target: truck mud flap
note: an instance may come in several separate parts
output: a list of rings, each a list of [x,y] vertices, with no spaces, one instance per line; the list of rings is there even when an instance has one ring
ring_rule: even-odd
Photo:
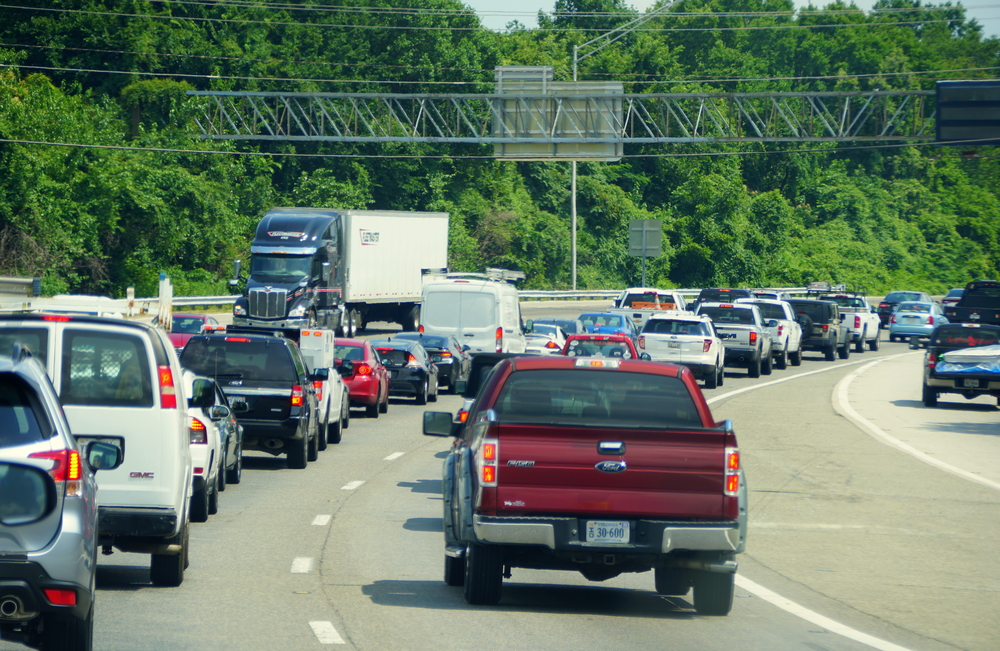
[[[449,454],[443,465],[442,498],[443,496],[443,529],[446,546],[454,546],[458,544],[458,539],[454,530],[454,517],[452,500],[454,495],[455,477],[455,463],[456,455]]]
[[[474,465],[471,452],[468,448],[464,448],[461,453],[457,468],[461,503],[459,505],[459,520],[458,524],[460,529],[457,533],[460,540],[467,542],[476,542],[476,537],[473,523],[474,501],[473,487]]]

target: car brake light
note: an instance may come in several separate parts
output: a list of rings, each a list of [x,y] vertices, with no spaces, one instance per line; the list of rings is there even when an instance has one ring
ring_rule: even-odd
[[[895,316],[896,315],[892,315],[890,319],[890,323],[897,323]]]
[[[704,339],[703,342],[703,353],[708,353],[712,345],[712,339]]]
[[[303,406],[304,402],[304,396],[303,389],[301,385],[292,385],[291,402],[291,407],[299,407]]]
[[[83,493],[81,481],[82,477],[82,467],[79,452],[73,449],[58,450],[41,452],[30,454],[28,458],[51,460],[54,464],[49,473],[55,482],[60,483],[65,482],[65,493],[67,497],[80,497]]]
[[[827,324],[823,324],[821,330],[822,328],[822,332],[826,333],[829,329],[829,325]]]
[[[784,326],[783,325],[779,325],[777,329],[777,336],[780,337],[783,335],[783,330]]]
[[[495,351],[498,353],[502,352],[503,346],[503,328],[499,326],[496,330],[495,339]]]
[[[205,425],[198,418],[191,418],[189,429],[189,441],[193,444],[207,444],[207,430]]]
[[[856,328],[860,328],[861,326],[861,320],[859,315],[856,315],[854,321],[854,327]]]
[[[498,455],[498,440],[494,439],[484,439],[480,446],[477,459],[480,469],[480,482],[483,487],[494,487],[497,485]]]
[[[322,400],[323,394],[323,381],[314,381],[313,386],[317,396],[317,400]]]
[[[358,375],[367,375],[372,373],[372,367],[366,363],[362,363],[354,366],[354,373]]]
[[[731,304],[720,304],[719,307],[722,308],[731,308],[734,306]]]
[[[557,344],[557,343],[553,341],[550,341],[546,343],[545,347],[551,349],[557,349],[561,347]]]
[[[757,336],[758,338],[757,332],[753,331],[752,330],[749,334],[749,342],[751,345],[755,345],[757,341]]]
[[[407,362],[406,367],[419,367],[420,365],[416,357],[411,353],[407,353]]]
[[[728,446],[725,450],[725,463],[724,461],[725,483],[724,494],[727,496],[738,496],[739,488],[740,458],[738,448]]]
[[[469,412],[465,410],[461,410],[458,414],[458,421],[462,423],[466,422],[468,420]]]
[[[448,351],[442,351],[439,355],[443,358],[448,358],[452,357],[452,353]]]
[[[67,322],[72,319],[68,316],[63,316],[47,315],[42,317],[42,320],[48,321],[59,322]]]
[[[934,325],[935,321],[933,316],[928,316],[927,319],[927,325]]]
[[[225,340],[227,342],[250,343],[251,339],[244,337],[226,337]]]
[[[43,592],[46,598],[52,605],[59,606],[77,606],[77,595],[75,590],[64,588],[44,588]]]
[[[173,377],[170,367],[166,365],[158,366],[158,373],[161,407],[165,409],[177,409],[177,400]]]
[[[424,331],[424,327],[421,323],[421,325],[419,325],[418,330],[419,333],[423,333]]]
[[[639,348],[644,349],[645,349],[645,338],[644,336],[640,336],[638,340]]]

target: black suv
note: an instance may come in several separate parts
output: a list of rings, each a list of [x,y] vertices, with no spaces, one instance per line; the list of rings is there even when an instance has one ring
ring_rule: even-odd
[[[840,316],[839,307],[834,301],[810,299],[793,299],[789,302],[802,329],[802,349],[822,351],[827,361],[834,361],[837,355],[842,359],[848,359],[850,354],[850,332]]]
[[[294,342],[279,336],[227,332],[192,337],[185,347],[180,361],[182,365],[199,375],[214,378],[230,400],[237,419],[244,429],[244,449],[264,451],[273,455],[286,454],[289,468],[300,469],[318,458],[319,444],[318,404],[313,385],[320,377],[311,374]]]

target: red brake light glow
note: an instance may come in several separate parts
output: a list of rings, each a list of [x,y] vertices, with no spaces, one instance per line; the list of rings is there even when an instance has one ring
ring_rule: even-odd
[[[29,458],[52,460],[54,464],[49,473],[55,482],[60,483],[65,482],[65,496],[70,497],[79,497],[83,496],[82,477],[82,468],[81,461],[78,451],[71,449],[41,452],[30,454]]]
[[[560,348],[558,344],[554,341],[550,341],[546,343],[545,347],[551,349],[555,349]]]
[[[67,322],[72,319],[68,316],[63,316],[47,315],[42,317],[42,320],[48,321],[59,322]]]
[[[61,606],[76,606],[77,602],[77,595],[75,590],[64,588],[44,588],[43,591],[46,598],[52,605]]]
[[[367,375],[372,373],[372,367],[366,363],[362,363],[354,365],[354,373],[358,375]]]
[[[753,331],[752,330],[749,334],[749,342],[751,345],[755,345],[757,341],[758,336],[757,332]]]
[[[244,337],[226,337],[225,340],[227,342],[250,343],[251,339]]]
[[[494,487],[497,485],[498,463],[498,441],[495,439],[484,439],[479,449],[478,462],[480,469],[480,482],[483,487]]]
[[[502,352],[503,346],[503,328],[499,326],[496,330],[495,338],[496,338],[495,352],[499,353]]]
[[[207,444],[207,430],[205,425],[197,418],[192,418],[189,427],[189,441],[193,444]]]
[[[158,373],[160,392],[161,407],[165,409],[177,409],[177,404],[176,393],[171,368],[166,365],[158,366]]]
[[[323,392],[322,394],[323,386],[323,381],[314,381],[313,386],[317,396],[317,400],[322,400]]]
[[[724,493],[728,496],[734,496],[738,495],[740,478],[740,457],[738,448],[728,446],[725,450],[725,460],[724,464],[725,476],[725,484]]]
[[[301,385],[293,385],[292,389],[291,398],[291,406],[296,407],[303,406],[304,402],[304,396],[303,389]]]
[[[452,353],[448,351],[444,351],[440,353],[440,354],[442,358],[447,358],[452,357]]]

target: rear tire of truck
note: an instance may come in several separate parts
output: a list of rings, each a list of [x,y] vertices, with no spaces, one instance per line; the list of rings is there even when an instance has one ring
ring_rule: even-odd
[[[878,351],[880,344],[880,331],[877,331],[876,335],[873,339],[868,342],[869,350],[872,351]]]
[[[288,440],[287,442],[290,446],[286,453],[287,464],[290,469],[305,469],[307,466],[307,459],[308,437],[306,434],[302,439],[294,440]]]
[[[87,619],[82,620],[70,614],[54,613],[47,613],[43,615],[41,636],[41,650],[46,651],[50,650],[67,651],[93,651],[93,630],[94,608],[92,603]]]
[[[748,367],[748,377],[753,378],[759,378],[761,374],[761,361],[759,357],[750,363]]]
[[[922,399],[925,407],[936,407],[938,400],[938,392],[925,384],[922,391]]]
[[[307,314],[306,323],[306,327],[310,329],[315,329],[318,325],[318,319],[315,310],[310,309]]]
[[[734,593],[735,573],[719,573],[703,571],[697,571],[694,581],[694,604],[696,612],[700,615],[715,616],[727,616],[731,610]]]
[[[327,425],[325,434],[327,444],[340,444],[342,437],[342,429],[343,425],[339,417],[336,422]]]
[[[838,355],[840,359],[845,360],[849,359],[851,351],[849,342],[845,342],[838,350]]]
[[[497,545],[482,545],[475,543],[471,543],[468,548],[466,554],[464,578],[464,592],[465,600],[471,605],[495,605],[500,601],[503,576],[503,562],[502,547]]]
[[[773,354],[769,351],[764,358],[762,365],[762,375],[771,375],[773,371]]]
[[[855,346],[854,353],[861,353],[865,352],[865,338],[867,335],[867,330],[865,329],[862,333],[861,337],[855,342]]]
[[[153,584],[159,586],[177,587],[183,583],[184,571],[188,565],[189,525],[185,524],[181,532],[176,536],[167,540],[167,544],[181,544],[182,548],[181,553],[176,555],[161,555],[155,554],[151,556],[150,567],[150,577]]]
[[[444,580],[447,586],[460,587],[464,585],[465,563],[464,557],[452,557],[445,554]]]
[[[416,305],[406,312],[401,324],[404,331],[416,331],[419,329],[420,321],[420,307]]]
[[[356,310],[349,310],[347,319],[348,321],[348,337],[353,338],[357,336],[358,329],[359,315]]]
[[[786,369],[788,365],[788,356],[787,349],[782,351],[781,355],[775,360],[776,362],[775,366],[780,370]]]
[[[329,423],[320,426],[317,436],[317,449],[321,452],[327,449],[329,440],[328,437],[328,432],[330,427]]]
[[[792,366],[801,366],[802,360],[802,350],[800,344],[800,349],[793,353],[790,359]]]
[[[690,572],[684,569],[658,567],[654,569],[655,587],[657,594],[668,596],[685,596],[690,591],[691,585],[691,581]]]
[[[835,361],[837,353],[835,343],[831,343],[831,345],[824,351],[825,361]]]
[[[207,522],[209,513],[209,490],[207,483],[204,487],[192,493],[190,505],[190,522]]]

